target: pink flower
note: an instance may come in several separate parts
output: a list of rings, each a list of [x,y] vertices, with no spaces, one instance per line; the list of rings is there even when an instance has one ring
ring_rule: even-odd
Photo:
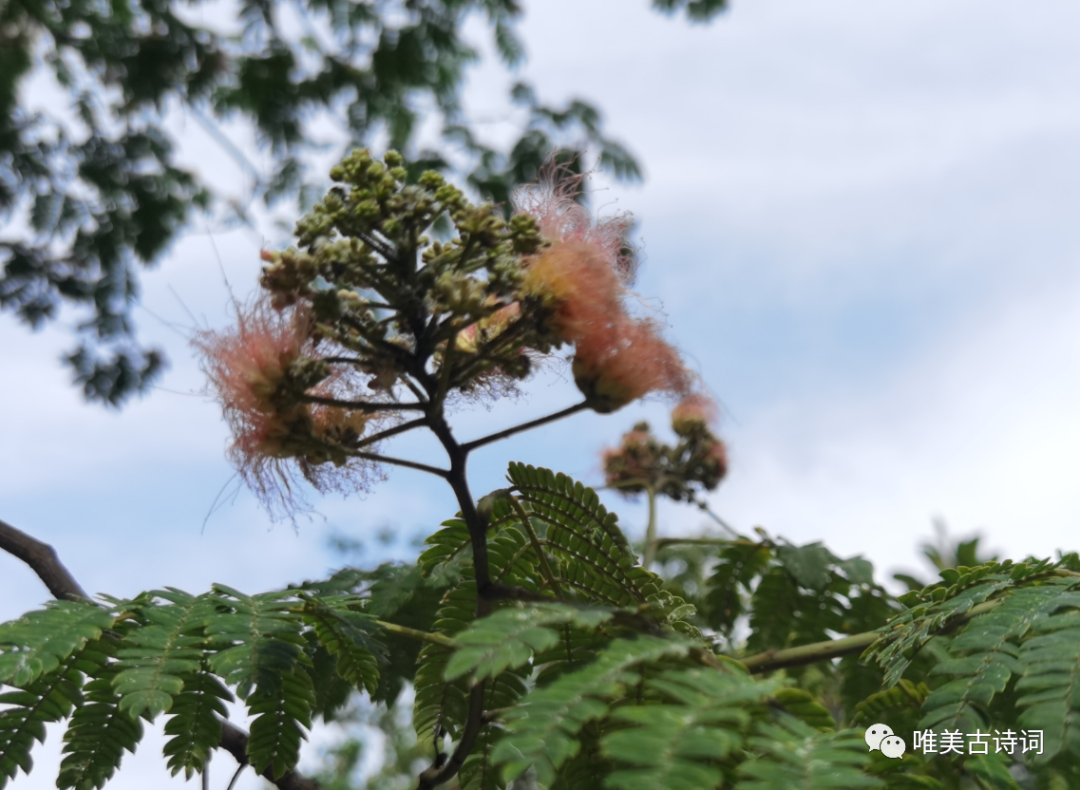
[[[705,428],[716,419],[716,404],[704,394],[694,393],[681,400],[672,411],[671,415],[672,427],[677,435],[686,436],[696,428]]]
[[[519,186],[512,192],[511,201],[516,213],[524,213],[534,217],[543,236],[555,244],[579,242],[589,246],[615,271],[623,282],[631,283],[634,273],[634,260],[625,237],[634,224],[631,214],[623,213],[593,223],[589,211],[574,199],[581,191],[582,182],[588,174],[574,174],[565,166],[559,167],[552,158],[542,168],[538,183]]]

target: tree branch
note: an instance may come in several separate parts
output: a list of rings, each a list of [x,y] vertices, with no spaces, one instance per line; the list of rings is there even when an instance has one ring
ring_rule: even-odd
[[[449,471],[441,468],[409,460],[369,453],[361,451],[347,450],[346,452],[351,456],[379,463],[384,463],[403,467],[425,472],[446,479],[449,475]]]
[[[38,576],[57,599],[76,600],[91,600],[86,593],[60,561],[55,550],[49,545],[39,541],[0,520],[0,548],[25,562]],[[248,765],[247,751],[248,735],[227,721],[222,721],[222,736],[218,747],[227,751],[242,765]],[[280,790],[323,790],[318,783],[295,772],[289,772],[276,780],[269,770],[262,775]]]
[[[427,404],[410,402],[404,403],[392,401],[384,402],[354,401],[348,401],[325,397],[303,394],[297,397],[303,402],[335,407],[347,410],[369,412],[411,410],[423,411],[427,408]]]
[[[467,453],[482,446],[507,438],[514,435],[543,425],[574,414],[586,408],[586,402],[581,402],[558,412],[542,417],[466,443],[461,445],[461,449]]]
[[[89,596],[60,561],[54,547],[35,539],[23,532],[0,520],[0,548],[26,563],[37,575],[55,598],[66,600],[91,600]]]
[[[885,635],[879,631],[861,633],[839,639],[805,645],[783,650],[770,650],[739,660],[753,675],[784,668],[799,666],[862,652]],[[969,611],[949,621],[936,631],[935,635],[950,632],[976,617],[993,609],[1001,603],[1003,599],[995,599],[972,607]]]

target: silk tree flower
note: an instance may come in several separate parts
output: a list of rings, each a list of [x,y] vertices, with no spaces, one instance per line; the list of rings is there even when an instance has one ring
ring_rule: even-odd
[[[310,403],[302,397],[337,399],[356,386],[343,372],[333,371],[317,357],[313,335],[314,325],[309,312],[300,307],[277,310],[264,300],[238,310],[236,326],[228,330],[199,332],[193,340],[215,395],[221,404],[233,438],[227,455],[244,481],[274,514],[291,515],[305,506],[296,484],[303,477],[320,493],[365,491],[380,474],[372,464],[349,453],[372,424],[381,424],[395,416],[377,412],[356,412],[323,403]]]
[[[626,305],[632,294],[627,287],[633,275],[632,259],[625,236],[633,221],[625,214],[593,224],[587,210],[572,199],[580,188],[581,176],[571,176],[549,167],[539,184],[519,189],[513,197],[516,209],[533,217],[549,245],[524,261],[523,294],[541,303],[549,311],[551,327],[560,340],[574,345],[573,372],[576,384],[586,397],[587,406],[601,413],[610,413],[650,393],[661,392],[684,399],[693,392],[694,378],[675,349],[662,338],[656,321],[630,314]]]

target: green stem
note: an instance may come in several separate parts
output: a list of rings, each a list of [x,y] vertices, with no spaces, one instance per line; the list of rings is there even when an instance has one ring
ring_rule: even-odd
[[[830,640],[782,650],[770,650],[739,660],[751,673],[758,674],[789,667],[799,666],[849,655],[861,653],[885,635],[878,630],[854,635],[835,640]],[[954,630],[974,618],[991,610],[1000,604],[1003,599],[996,599],[975,606],[967,612],[950,621],[936,633],[945,633]]]
[[[458,646],[454,640],[442,634],[426,632],[392,623],[376,620],[376,624],[388,632],[452,649],[456,649]]]
[[[656,536],[657,526],[657,512],[656,493],[654,488],[650,483],[645,486],[648,499],[649,518],[646,530],[643,563],[643,567],[647,570],[653,563],[658,549]]]
[[[559,584],[550,566],[537,536],[532,526],[528,515],[519,501],[511,495],[510,498],[529,537],[531,543],[537,555],[542,573],[555,595],[559,598],[563,597]]]

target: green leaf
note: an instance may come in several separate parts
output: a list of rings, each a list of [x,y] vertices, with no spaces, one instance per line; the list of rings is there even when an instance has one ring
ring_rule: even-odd
[[[742,747],[745,728],[751,718],[745,707],[760,702],[776,689],[777,682],[756,682],[748,676],[697,669],[665,672],[647,683],[651,690],[662,695],[666,700],[663,704],[621,707],[613,712],[612,719],[634,726],[609,733],[602,740],[604,755],[627,766],[610,774],[603,786],[618,790],[693,790],[716,787],[723,783],[723,772],[718,763]]]
[[[103,630],[112,626],[113,616],[108,610],[87,602],[51,601],[45,609],[28,613],[17,620],[0,625],[0,682],[19,687],[26,687],[43,675],[56,671],[70,656],[83,648],[89,641],[99,639]]]
[[[559,767],[581,749],[576,735],[586,723],[605,716],[609,705],[604,699],[616,693],[621,686],[636,680],[630,670],[638,664],[686,654],[691,643],[680,638],[665,639],[642,635],[635,640],[615,639],[591,664],[560,676],[548,686],[535,689],[505,716],[507,733],[495,748],[493,759],[504,766],[502,775],[509,782],[531,766],[535,768],[538,781],[546,785],[551,784]]]
[[[500,610],[487,617],[474,622],[471,627],[456,636],[456,641],[463,646],[454,653],[447,664],[444,675],[447,680],[453,680],[472,671],[477,681],[497,674],[509,668],[517,668],[527,663],[534,653],[549,649],[559,642],[561,634],[554,626],[569,625],[592,629],[612,618],[612,611],[580,610],[556,604],[535,604],[525,607],[512,606]]]
[[[143,623],[126,634],[123,645],[117,653],[119,670],[113,682],[120,697],[120,708],[133,718],[145,715],[150,720],[171,708],[173,699],[184,687],[183,676],[200,670],[207,640],[204,630],[214,615],[214,597],[205,595],[194,597],[177,589],[155,591],[152,595],[173,602],[165,605],[150,603],[135,608]]]
[[[801,721],[784,716],[775,723],[759,723],[757,734],[748,740],[755,755],[741,764],[738,771],[742,777],[736,785],[737,790],[848,790],[883,787],[882,781],[865,774],[863,769],[870,761],[863,734],[852,730],[835,733],[822,733]]]

